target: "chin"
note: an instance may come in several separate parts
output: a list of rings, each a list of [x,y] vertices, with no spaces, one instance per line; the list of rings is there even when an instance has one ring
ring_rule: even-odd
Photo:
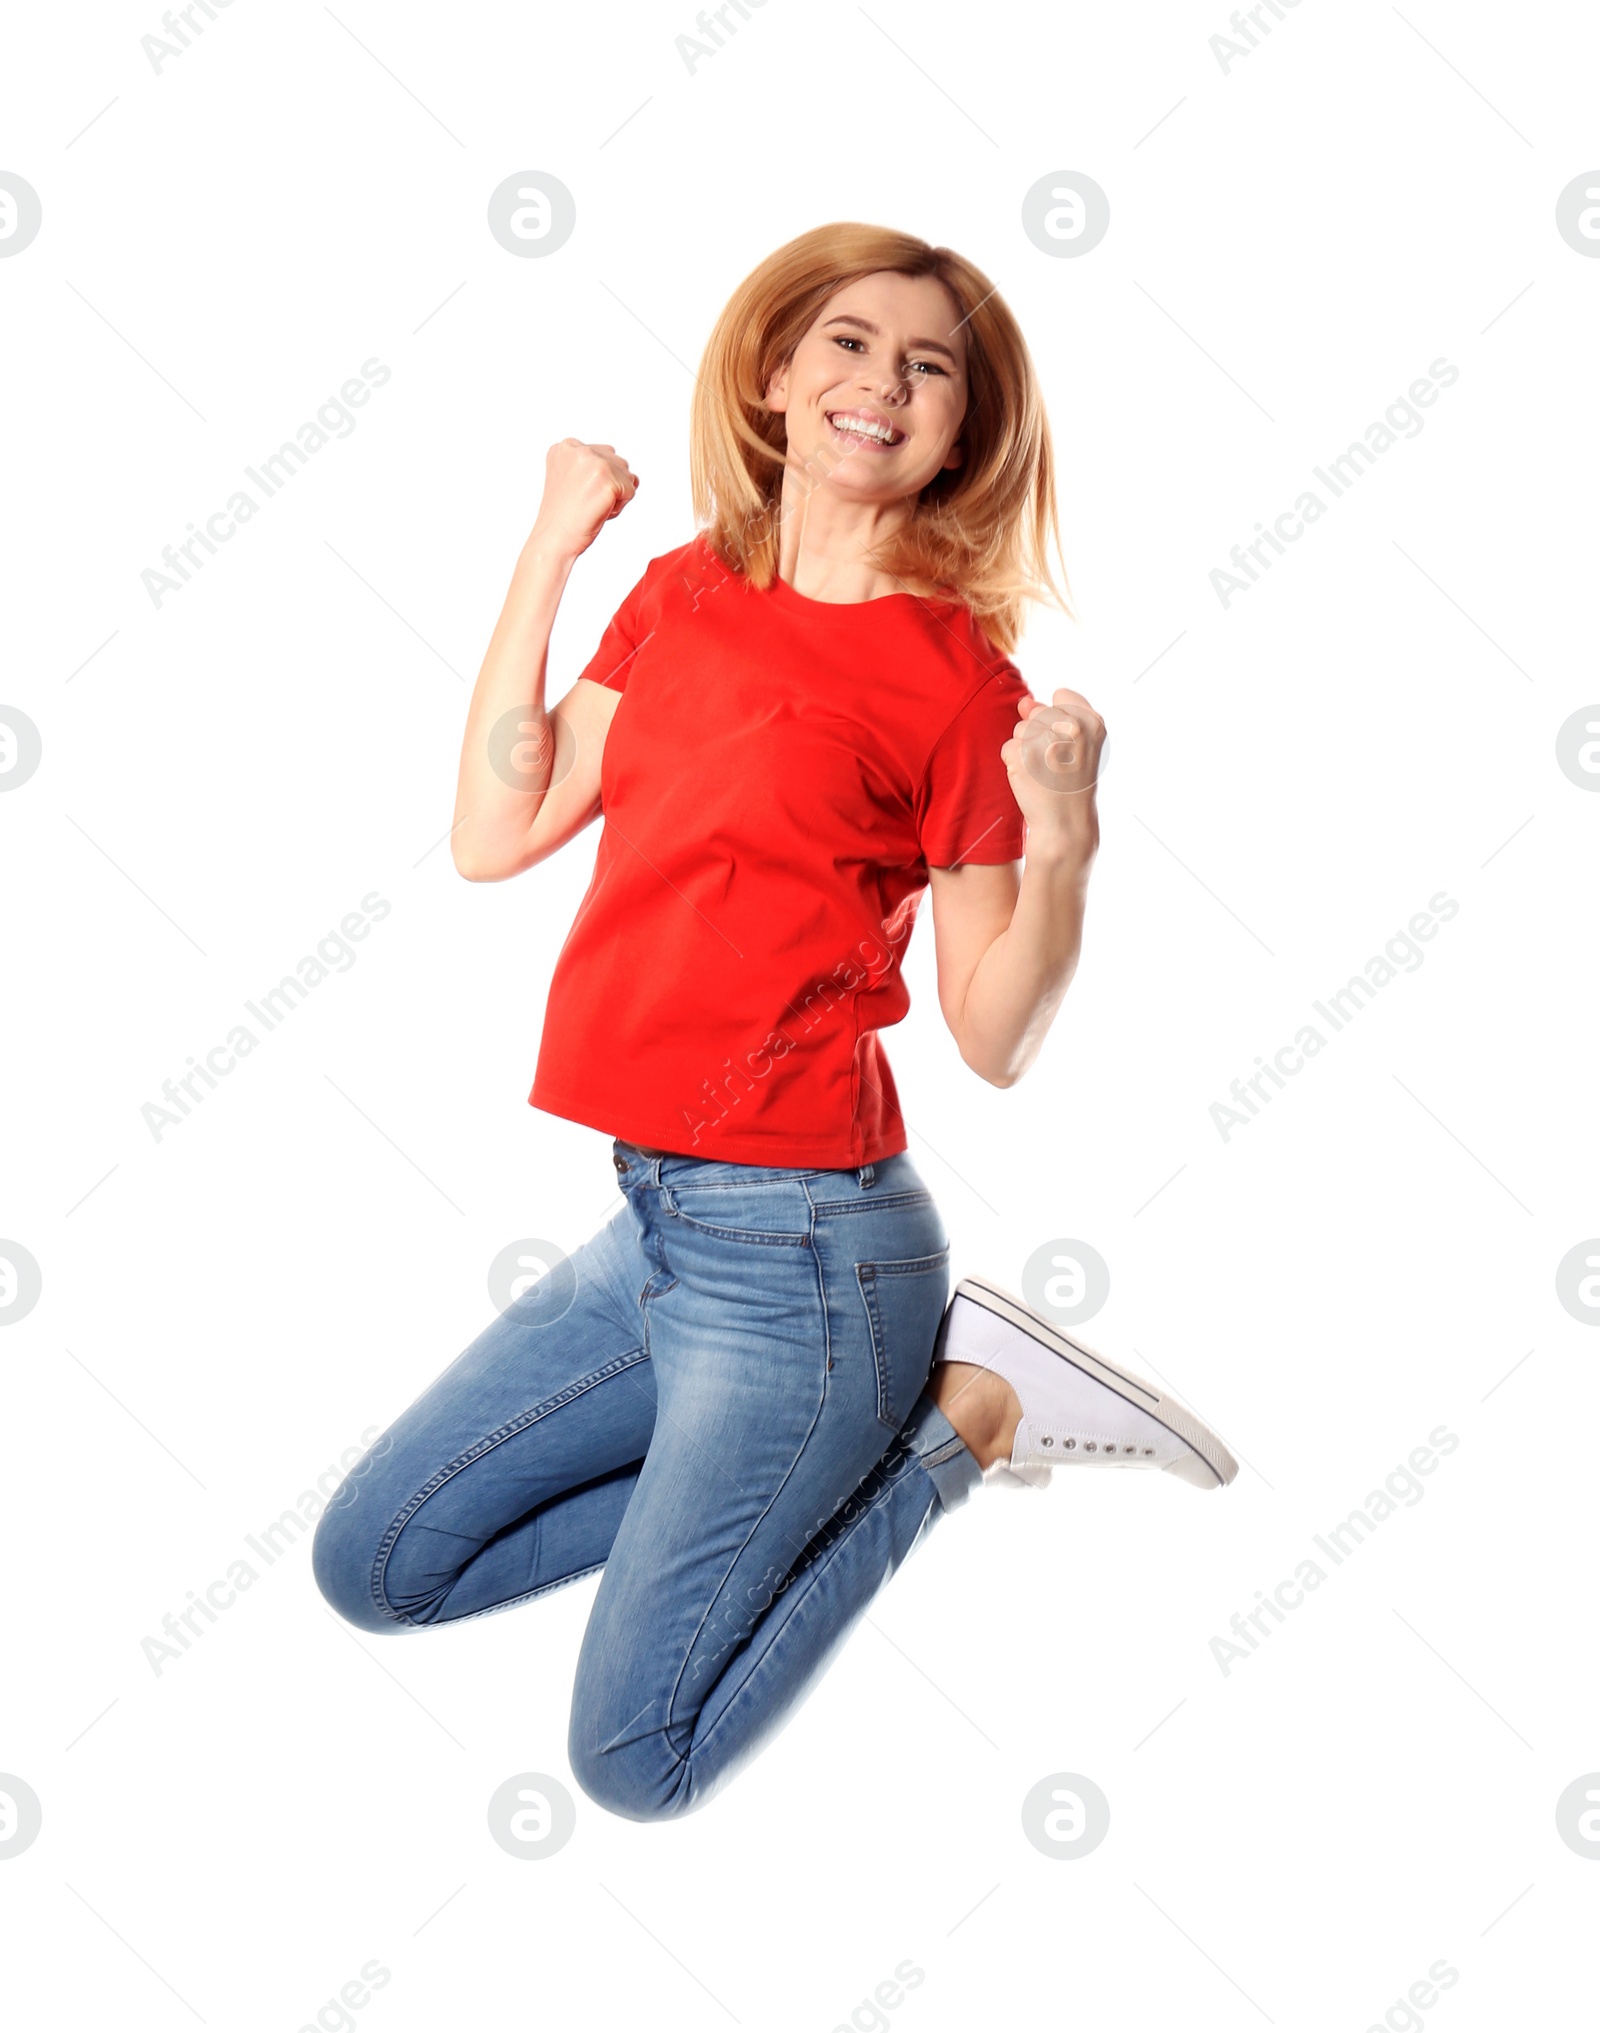
[[[883,472],[872,470],[875,463],[870,456],[846,456],[830,466],[820,457],[825,447],[819,444],[802,462],[813,471],[821,472],[825,483],[833,485],[838,491],[865,499],[887,502],[899,500],[919,493],[925,484],[898,472],[891,478]]]

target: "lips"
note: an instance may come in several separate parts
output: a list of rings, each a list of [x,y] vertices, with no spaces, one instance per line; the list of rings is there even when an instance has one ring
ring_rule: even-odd
[[[830,427],[836,436],[853,444],[882,451],[893,450],[905,441],[905,433],[900,431],[878,412],[866,409],[848,409],[824,412]]]

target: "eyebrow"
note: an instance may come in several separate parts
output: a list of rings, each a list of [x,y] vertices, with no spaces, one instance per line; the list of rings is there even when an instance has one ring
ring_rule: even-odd
[[[849,314],[839,314],[825,322],[824,329],[839,324],[854,326],[875,337],[881,335],[879,327],[864,318]],[[926,338],[919,338],[908,341],[908,350],[923,350],[941,353],[955,365],[957,356],[946,345]]]

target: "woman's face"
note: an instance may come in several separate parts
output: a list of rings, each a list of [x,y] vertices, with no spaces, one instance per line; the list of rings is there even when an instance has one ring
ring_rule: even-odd
[[[841,492],[861,501],[883,502],[914,496],[942,469],[961,464],[958,436],[968,401],[966,335],[959,308],[941,281],[884,271],[855,280],[831,297],[768,387],[768,407],[785,416],[789,457]]]

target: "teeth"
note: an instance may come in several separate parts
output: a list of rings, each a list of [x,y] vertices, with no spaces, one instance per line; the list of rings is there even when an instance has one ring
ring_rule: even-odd
[[[875,438],[878,441],[887,443],[892,441],[894,432],[861,419],[853,418],[835,414],[830,418],[836,428]]]

